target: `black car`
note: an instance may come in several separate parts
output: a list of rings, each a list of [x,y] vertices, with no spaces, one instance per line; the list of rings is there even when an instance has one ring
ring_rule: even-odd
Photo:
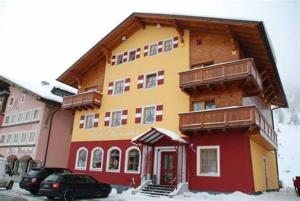
[[[63,168],[33,168],[31,171],[24,176],[19,184],[21,186],[19,187],[28,191],[32,194],[34,195],[38,193],[39,192],[40,184],[42,181],[50,175],[54,173],[60,173],[71,172],[67,169]]]
[[[97,198],[95,197],[103,198],[108,197],[111,191],[111,185],[99,182],[94,178],[85,174],[65,173],[63,174],[53,174],[48,177],[41,183],[40,190],[40,194],[45,196],[49,199],[53,199],[57,197],[59,198],[63,198],[66,200],[73,200],[76,198]]]

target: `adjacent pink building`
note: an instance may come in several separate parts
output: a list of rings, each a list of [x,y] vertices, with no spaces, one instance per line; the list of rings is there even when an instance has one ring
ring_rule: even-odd
[[[5,83],[9,86],[1,91],[6,94],[6,99],[5,104],[2,104],[4,108],[2,113],[3,121],[0,130],[0,155],[7,158],[17,180],[33,167],[39,166],[54,167],[67,167],[71,138],[72,129],[74,114],[70,111],[61,109],[62,96],[69,95],[77,92],[70,88],[66,88],[60,84],[57,86],[44,82],[38,85],[0,76],[1,84]]]

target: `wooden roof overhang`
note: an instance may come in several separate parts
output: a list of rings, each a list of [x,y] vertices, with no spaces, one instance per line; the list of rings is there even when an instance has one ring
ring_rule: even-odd
[[[123,42],[121,37],[125,36],[127,39],[133,34],[140,29],[144,29],[146,25],[155,25],[159,24],[163,27],[173,27],[176,29],[181,40],[183,42],[184,29],[196,30],[211,33],[229,34],[231,36],[238,42],[244,53],[246,58],[253,58],[257,68],[263,80],[264,94],[265,99],[272,104],[283,107],[287,107],[288,105],[272,51],[263,23],[259,21],[250,21],[226,19],[217,18],[199,17],[179,15],[160,14],[144,13],[133,13],[128,17],[109,33],[85,54],[59,77],[57,80],[74,87],[79,87],[82,77],[87,71],[100,61],[103,60],[110,62],[111,55],[111,51],[117,47]]]

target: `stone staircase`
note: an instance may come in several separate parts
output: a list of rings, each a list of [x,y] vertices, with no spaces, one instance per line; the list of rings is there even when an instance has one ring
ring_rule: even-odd
[[[175,190],[175,186],[165,185],[161,185],[147,184],[139,190],[139,192],[145,195],[153,197],[168,196]]]

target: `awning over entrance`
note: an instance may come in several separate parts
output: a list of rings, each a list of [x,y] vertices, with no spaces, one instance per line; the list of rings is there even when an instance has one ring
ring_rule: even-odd
[[[186,144],[187,142],[177,134],[172,131],[162,128],[151,127],[151,129],[133,138],[131,141],[135,143],[149,144],[150,145],[155,143],[163,139],[163,138],[167,138],[173,141],[175,141],[179,143],[180,144]]]

